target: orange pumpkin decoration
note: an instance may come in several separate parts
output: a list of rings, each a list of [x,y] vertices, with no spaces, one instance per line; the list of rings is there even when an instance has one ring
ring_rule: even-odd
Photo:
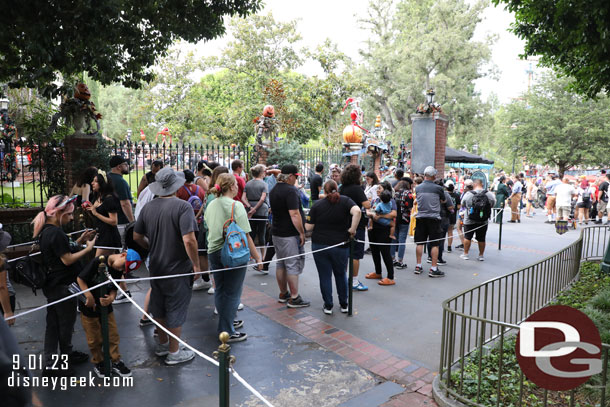
[[[275,106],[270,105],[266,105],[263,110],[263,116],[265,117],[272,118],[275,116],[274,107]]]
[[[343,131],[343,138],[346,143],[358,143],[362,142],[363,134],[362,130],[358,127],[352,124],[351,124],[347,126],[346,126]]]
[[[76,86],[74,94],[74,97],[81,100],[87,101],[91,98],[91,94],[86,84],[82,83],[80,83],[76,85]]]

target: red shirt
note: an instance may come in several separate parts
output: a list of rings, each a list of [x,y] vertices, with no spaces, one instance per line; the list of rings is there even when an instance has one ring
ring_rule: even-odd
[[[246,184],[245,180],[242,177],[235,175],[235,177],[237,181],[238,188],[238,192],[236,196],[235,195],[234,200],[242,202],[241,201],[241,200]]]
[[[176,193],[177,197],[183,200],[188,201],[191,195],[187,191],[187,187],[193,196],[197,192],[197,196],[201,199],[202,203],[205,201],[205,194],[204,189],[192,183],[191,184],[180,187]]]

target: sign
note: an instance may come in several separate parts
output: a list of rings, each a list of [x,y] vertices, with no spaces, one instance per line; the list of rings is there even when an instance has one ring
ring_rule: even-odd
[[[484,190],[487,190],[487,183],[488,185],[486,174],[481,171],[474,171],[471,176],[471,178],[473,181],[479,179],[477,180],[481,180],[483,187]]]
[[[554,391],[564,391],[573,389],[588,381],[591,376],[600,373],[602,369],[601,355],[602,345],[599,331],[593,322],[583,312],[571,307],[558,305],[546,307],[534,313],[521,324],[516,343],[516,354],[519,365],[526,377],[541,388]]]

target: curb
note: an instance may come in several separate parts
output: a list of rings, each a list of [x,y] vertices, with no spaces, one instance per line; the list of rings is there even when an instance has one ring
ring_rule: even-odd
[[[447,396],[442,390],[440,386],[440,374],[433,379],[432,385],[432,394],[434,399],[440,407],[469,407],[466,405],[459,401],[453,399]]]

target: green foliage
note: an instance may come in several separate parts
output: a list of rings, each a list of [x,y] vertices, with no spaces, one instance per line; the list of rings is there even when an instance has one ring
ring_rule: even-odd
[[[110,144],[100,136],[96,136],[97,144],[95,149],[89,150],[80,150],[76,159],[73,164],[73,170],[74,174],[81,174],[87,168],[92,166],[105,171],[109,171],[109,158],[112,154],[112,149]]]
[[[191,42],[215,38],[224,34],[224,16],[240,15],[244,16],[259,9],[260,0],[209,1],[199,0],[183,1],[165,0],[150,2],[131,0],[120,0],[109,2],[88,2],[65,0],[54,1],[51,5],[45,0],[20,0],[3,9],[5,21],[10,22],[0,33],[0,81],[8,81],[11,87],[24,87],[39,88],[44,96],[57,95],[61,89],[55,83],[60,72],[64,77],[76,76],[85,71],[92,78],[106,85],[117,82],[129,87],[137,88],[153,79],[154,74],[151,68],[157,57],[165,54],[168,47],[178,38]]]
[[[610,115],[610,98],[601,95],[598,101],[588,100],[572,92],[568,88],[572,81],[566,78],[558,78],[552,74],[546,74],[522,99],[512,102],[501,112],[496,128],[498,140],[508,154],[516,155],[519,160],[525,155],[528,161],[558,167],[560,175],[571,166],[586,165],[605,165],[610,151],[610,123],[599,118]]]
[[[556,305],[566,305],[577,309],[581,309],[598,293],[607,291],[610,295],[610,276],[606,275],[600,275],[599,268],[599,264],[590,262],[586,262],[581,266],[579,279],[573,283],[569,289],[559,294],[553,304]]]
[[[0,201],[0,208],[27,208],[32,206],[28,203],[24,201],[17,197],[13,197],[11,194],[5,193],[3,195],[2,193],[2,198]]]
[[[276,164],[280,166],[280,167],[286,164],[293,164],[298,163],[301,158],[301,148],[299,144],[294,142],[282,142],[270,148],[267,160],[267,164],[270,165]]]
[[[534,56],[541,56],[540,63],[544,66],[551,67],[566,75],[573,77],[576,81],[571,84],[573,90],[590,98],[595,98],[601,91],[610,91],[610,71],[607,66],[610,55],[610,2],[604,0],[582,1],[530,0],[493,0],[494,4],[506,4],[506,8],[514,14],[516,20],[512,27],[512,31],[526,42],[523,57]]]

